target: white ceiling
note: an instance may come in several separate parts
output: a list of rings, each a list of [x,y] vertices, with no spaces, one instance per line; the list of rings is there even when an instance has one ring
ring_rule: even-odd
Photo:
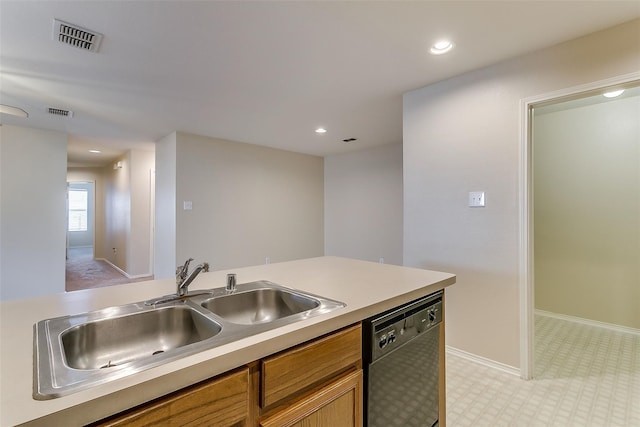
[[[255,1],[0,1],[0,102],[28,110],[28,119],[0,114],[3,123],[64,131],[70,134],[70,161],[84,161],[72,154],[75,146],[80,155],[92,146],[119,153],[131,146],[151,150],[154,141],[176,130],[318,155],[328,155],[402,141],[402,94],[437,81],[640,17],[640,1],[317,1],[311,2]],[[95,54],[61,44],[51,38],[54,17],[104,34],[100,51]],[[451,37],[457,46],[448,55],[434,56],[427,53],[431,44],[443,37]],[[73,110],[73,119],[47,115],[47,107]],[[313,132],[318,125],[329,129],[323,136]],[[341,139],[354,137],[358,141],[346,145]]]

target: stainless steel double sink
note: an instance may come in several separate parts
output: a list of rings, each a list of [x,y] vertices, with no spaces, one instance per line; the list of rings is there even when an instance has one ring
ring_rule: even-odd
[[[229,292],[222,288],[192,292],[183,297],[162,298],[151,304],[143,302],[108,308],[97,311],[43,320],[34,325],[34,399],[42,400],[60,397],[101,384],[208,349],[338,309],[346,305],[340,302],[288,288],[266,281],[238,284],[235,291]]]

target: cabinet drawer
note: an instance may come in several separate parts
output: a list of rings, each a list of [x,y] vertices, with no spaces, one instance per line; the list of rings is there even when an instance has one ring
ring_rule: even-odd
[[[341,377],[320,389],[288,406],[283,410],[258,423],[260,427],[286,427],[321,426],[362,427],[362,397],[363,377],[362,370],[357,370]]]
[[[261,370],[261,407],[266,408],[288,397],[312,387],[335,376],[353,366],[361,368],[361,328],[359,324],[315,341],[302,345],[267,358],[263,359]]]
[[[152,425],[175,426],[230,426],[239,424],[246,419],[249,411],[249,370],[247,368],[231,374],[227,374],[161,398],[94,425],[99,426],[145,426]]]

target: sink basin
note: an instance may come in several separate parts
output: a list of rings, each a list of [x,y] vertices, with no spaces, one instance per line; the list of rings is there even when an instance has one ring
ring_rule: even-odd
[[[265,331],[320,315],[345,306],[337,301],[287,288],[267,281],[239,284],[234,292],[227,291],[224,287],[202,291],[191,292],[184,296],[170,295],[143,302],[111,307],[96,311],[42,320],[34,325],[34,400],[44,400],[60,397],[123,377],[209,349],[239,340]]]
[[[186,306],[172,306],[139,313],[89,322],[71,328],[61,333],[61,339],[65,363],[70,367],[76,369],[103,369],[121,365],[142,358],[150,357],[213,337],[221,331],[221,326]]]
[[[211,313],[194,304],[190,305],[183,300],[175,300],[160,306],[149,306],[142,303],[129,304],[86,313],[43,320],[34,325],[34,399],[41,400],[55,398],[147,369],[197,352],[210,347],[212,342],[222,331],[222,325],[211,317]]]
[[[257,324],[270,322],[319,307],[321,303],[318,299],[287,290],[268,288],[261,288],[208,299],[201,305],[227,321],[239,324]]]

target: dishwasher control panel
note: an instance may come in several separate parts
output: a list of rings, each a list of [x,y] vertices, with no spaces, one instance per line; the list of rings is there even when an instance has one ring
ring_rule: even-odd
[[[434,294],[379,316],[371,320],[371,348],[370,358],[371,362],[389,353],[426,331],[439,325],[442,321],[442,292]]]

